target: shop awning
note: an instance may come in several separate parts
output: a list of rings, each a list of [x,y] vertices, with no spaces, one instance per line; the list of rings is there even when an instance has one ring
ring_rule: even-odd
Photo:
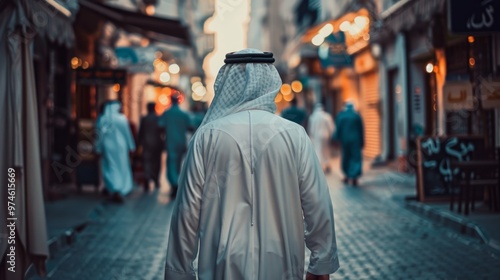
[[[328,19],[313,26],[297,35],[295,38],[288,43],[284,51],[282,58],[285,61],[289,61],[293,56],[298,54],[302,57],[317,57],[317,53],[316,49],[310,46],[311,40],[324,25],[328,23],[332,24],[335,30],[339,30],[339,25],[345,20],[353,18],[358,15],[364,15],[370,18],[371,21],[378,20],[377,7],[374,0],[353,0],[344,3],[340,8],[341,12],[334,18]]]
[[[399,2],[392,7],[381,14],[380,21],[376,28],[372,33],[372,41],[381,41],[392,34],[396,34],[402,31],[407,31],[420,24],[430,22],[435,15],[445,13],[445,8],[446,0],[404,0]]]
[[[53,0],[24,0],[23,3],[26,3],[26,14],[30,23],[31,30],[27,34],[37,35],[47,39],[52,42],[69,47],[74,44],[75,38],[72,23],[79,8],[78,1],[74,0],[59,1]]]
[[[154,40],[185,45],[191,45],[188,28],[185,26],[178,20],[149,16],[138,12],[130,11],[87,0],[78,0],[83,11],[85,9],[102,17],[131,32],[136,32],[141,34]]]

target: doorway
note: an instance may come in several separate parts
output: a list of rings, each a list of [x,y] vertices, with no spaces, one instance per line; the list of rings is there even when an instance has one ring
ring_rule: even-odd
[[[388,93],[387,104],[388,112],[387,110],[388,124],[388,135],[387,139],[388,143],[388,147],[387,160],[391,161],[396,159],[396,143],[395,139],[397,138],[395,127],[396,127],[395,110],[395,101],[397,81],[397,76],[398,72],[396,68],[388,71]]]

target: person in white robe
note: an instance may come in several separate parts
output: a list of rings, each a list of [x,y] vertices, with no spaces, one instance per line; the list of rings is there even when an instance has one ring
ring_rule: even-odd
[[[329,113],[324,111],[323,104],[321,103],[317,103],[309,119],[309,134],[311,138],[316,154],[318,157],[323,169],[326,173],[330,173],[330,159],[331,155],[330,144],[332,135],[334,131],[334,123],[332,118]]]
[[[200,127],[190,141],[185,161],[180,174],[179,191],[174,206],[168,240],[164,279],[172,280],[195,279],[205,280],[234,279],[242,280],[271,279],[304,279],[305,246],[311,251],[306,279],[326,279],[339,268],[332,201],[326,179],[307,133],[302,126],[275,115],[276,106],[274,101],[282,82],[274,65],[272,56],[253,49],[246,49],[235,53],[240,59],[226,59],[226,64],[220,69],[214,85],[215,97]],[[248,63],[248,54],[264,56],[250,59],[261,63]],[[197,268],[193,263],[197,257]]]
[[[96,152],[101,155],[101,164],[102,174],[105,186],[114,199],[119,202],[123,202],[123,197],[130,193],[134,186],[130,160],[129,152],[135,151],[135,144],[127,118],[120,112],[121,104],[115,100],[105,105],[103,114],[98,119],[96,123],[97,135],[95,146]]]

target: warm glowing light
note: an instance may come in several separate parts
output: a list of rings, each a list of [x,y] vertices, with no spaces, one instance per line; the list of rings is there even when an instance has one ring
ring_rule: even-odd
[[[165,106],[169,104],[170,101],[167,95],[165,94],[163,94],[158,97],[160,98],[158,98],[160,103]]]
[[[297,52],[293,54],[289,60],[288,63],[289,68],[292,69],[296,67],[300,64],[301,60],[300,54]]]
[[[162,57],[163,55],[164,54],[160,51],[156,51],[155,54],[155,58],[158,59]]]
[[[170,81],[170,77],[171,78],[169,73],[168,72],[165,72],[161,73],[159,78],[161,82],[166,83]]]
[[[366,32],[363,36],[363,38],[366,42],[367,41],[370,39],[370,35],[367,33]]]
[[[118,84],[114,84],[112,88],[113,91],[115,92],[119,92],[121,87],[120,84],[116,83]]]
[[[89,67],[89,63],[86,61],[82,63],[82,67],[83,69],[87,69]]]
[[[313,45],[317,46],[321,45],[324,41],[325,38],[319,34],[318,34],[314,36],[311,41]]]
[[[326,37],[331,34],[334,30],[334,28],[332,24],[328,23],[319,30],[318,34],[324,37]]]
[[[301,82],[296,80],[291,83],[291,87],[294,92],[298,93],[302,91],[303,87]]]
[[[74,68],[78,67],[79,63],[79,59],[77,57],[73,57],[71,60],[71,63]]]
[[[289,84],[283,84],[281,87],[280,92],[284,95],[289,95],[291,92],[291,88]]]
[[[369,18],[365,16],[360,16],[362,15],[355,17],[354,22],[356,25],[362,28],[364,28],[369,22]]]
[[[142,38],[140,42],[140,43],[142,47],[146,47],[148,46],[150,42],[149,39],[145,38]]]
[[[203,84],[199,81],[197,81],[192,84],[192,88],[191,88],[194,92],[196,89],[197,88],[201,86],[203,86]]]
[[[432,63],[428,63],[426,66],[426,72],[428,73],[432,73],[434,69],[434,65]]]
[[[352,36],[353,34],[353,36],[358,34],[361,33],[362,29],[357,25],[350,25],[350,27],[348,31]]]
[[[203,86],[198,86],[194,91],[196,94],[202,97],[206,94],[207,91],[205,87]]]
[[[158,71],[162,72],[166,71],[167,67],[166,63],[162,61],[161,61],[155,65],[155,69]]]
[[[180,68],[178,64],[171,64],[169,67],[169,72],[173,74],[178,74],[180,72]]]
[[[293,93],[292,94],[284,95],[283,98],[285,101],[289,102],[293,100],[294,98],[295,97]]]
[[[474,43],[475,39],[474,36],[468,36],[468,42],[470,43]]]
[[[345,21],[341,23],[339,27],[340,30],[344,32],[348,31],[350,29],[351,23],[349,21]]]
[[[283,95],[280,93],[278,93],[275,99],[275,102],[278,103],[282,101],[283,99]]]
[[[161,93],[163,94],[167,94],[165,95],[170,96],[172,93],[172,89],[169,87],[166,87],[162,88]]]
[[[475,64],[475,59],[473,58],[469,58],[469,64],[472,68]]]
[[[155,6],[153,5],[148,5],[145,10],[146,14],[150,16],[152,16],[155,12]]]
[[[197,94],[194,92],[193,92],[191,97],[193,97],[191,98],[195,101],[199,101],[204,97]]]
[[[164,63],[164,61],[160,58],[156,58],[153,62],[153,64],[155,67],[159,64]]]

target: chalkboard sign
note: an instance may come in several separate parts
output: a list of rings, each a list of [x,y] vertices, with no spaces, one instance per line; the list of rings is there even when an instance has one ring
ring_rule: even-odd
[[[445,200],[449,197],[449,193],[457,190],[450,184],[455,176],[459,176],[460,170],[457,168],[452,170],[450,163],[452,161],[468,161],[485,157],[485,141],[483,137],[479,136],[459,136],[439,137],[425,136],[417,139],[417,151],[418,155],[417,170],[417,195],[419,201]]]

